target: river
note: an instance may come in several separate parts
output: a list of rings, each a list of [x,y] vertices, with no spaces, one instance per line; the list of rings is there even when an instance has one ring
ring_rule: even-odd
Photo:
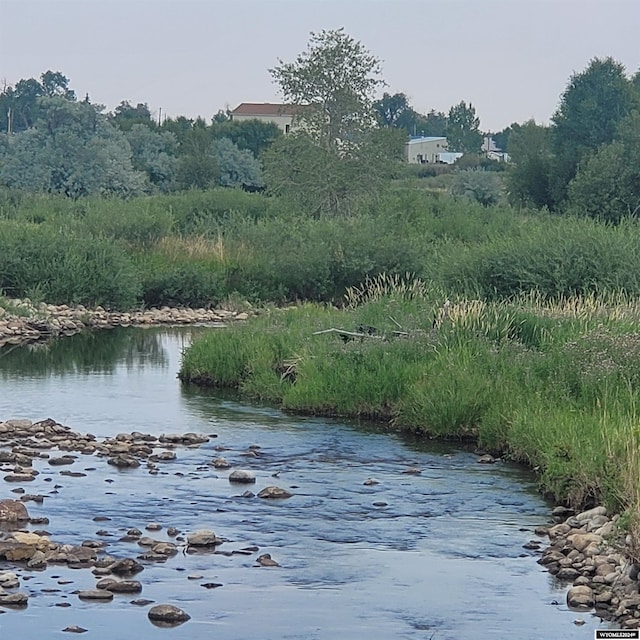
[[[176,377],[182,351],[194,333],[215,328],[129,329],[75,336],[45,345],[0,350],[0,418],[54,419],[78,431],[102,438],[133,430],[153,434],[195,432],[210,435],[210,441],[196,448],[178,447],[176,460],[161,467],[161,473],[151,476],[145,466],[120,472],[98,457],[81,456],[71,468],[87,472],[85,477],[60,476],[59,468],[37,463],[40,474],[26,489],[47,496],[42,504],[28,502],[29,515],[49,517],[47,530],[55,541],[77,542],[102,536],[111,555],[134,557],[141,549],[120,539],[128,529],[158,522],[163,530],[148,534],[167,541],[166,528],[173,526],[184,532],[210,528],[227,541],[211,554],[179,554],[163,563],[148,564],[136,578],[143,583],[143,598],[180,606],[192,616],[184,625],[167,630],[151,625],[145,608],[131,604],[132,596],[117,595],[111,603],[83,602],[73,591],[94,587],[96,580],[90,571],[56,566],[41,572],[21,570],[22,588],[30,594],[28,609],[0,614],[0,637],[21,640],[66,637],[63,628],[79,624],[90,639],[271,640],[519,639],[526,640],[592,638],[594,629],[608,626],[593,615],[567,610],[564,587],[536,564],[537,554],[522,547],[535,537],[533,527],[549,522],[550,505],[538,495],[533,477],[522,467],[506,463],[479,465],[473,452],[452,445],[420,441],[352,422],[290,416],[271,408],[242,403],[230,396],[182,386]],[[228,483],[228,474],[207,463],[221,454],[237,468],[252,469],[258,478],[252,493],[272,484],[288,489],[294,497],[275,501],[241,496],[246,487]],[[256,567],[256,555],[269,552],[280,567]],[[243,556],[228,552],[254,546],[260,551]],[[0,498],[15,497],[6,483]],[[94,516],[107,516],[109,521],[96,523]],[[222,584],[212,590],[201,585]]]

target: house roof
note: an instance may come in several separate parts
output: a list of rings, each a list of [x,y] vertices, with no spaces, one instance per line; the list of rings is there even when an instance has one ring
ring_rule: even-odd
[[[445,140],[446,142],[446,137],[432,136],[430,137],[419,136],[415,137],[411,137],[407,144],[417,143],[428,142],[441,141]]]
[[[298,105],[292,105],[272,103],[242,103],[230,112],[233,115],[256,116],[294,116],[299,109]]]

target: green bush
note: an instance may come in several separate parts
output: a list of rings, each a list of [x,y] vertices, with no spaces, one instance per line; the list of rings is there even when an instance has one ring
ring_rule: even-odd
[[[535,290],[547,296],[565,296],[619,290],[636,295],[640,292],[640,256],[636,249],[640,236],[640,228],[633,223],[612,229],[596,221],[546,217],[524,227],[518,236],[503,235],[476,245],[460,246],[453,256],[441,261],[438,266],[444,287],[461,292],[470,292],[488,298],[505,298]]]
[[[223,269],[215,260],[189,259],[170,260],[166,255],[156,253],[143,256],[137,259],[142,289],[142,299],[147,307],[175,306],[212,307],[219,304],[226,292]]]
[[[237,219],[247,219],[255,222],[268,216],[271,202],[267,197],[259,193],[247,193],[239,189],[225,188],[217,188],[206,190],[192,190],[179,195],[163,196],[157,196],[153,199],[154,203],[160,203],[171,212],[175,223],[175,231],[180,234],[211,235],[217,234],[221,228],[226,226]]]
[[[136,305],[139,299],[140,283],[132,263],[122,248],[112,241],[55,229],[47,226],[4,221],[0,226],[0,287],[7,296],[18,297],[25,296],[34,291],[44,300],[51,303],[82,304],[93,306],[101,305],[112,309],[127,309]]]

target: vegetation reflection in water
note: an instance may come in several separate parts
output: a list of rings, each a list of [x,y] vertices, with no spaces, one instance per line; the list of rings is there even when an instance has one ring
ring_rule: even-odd
[[[168,359],[162,343],[162,335],[153,330],[128,330],[124,328],[115,328],[111,330],[94,332],[86,331],[64,339],[22,346],[7,346],[0,348],[0,376],[5,378],[14,375],[40,377],[82,373],[113,373],[116,367],[124,365],[128,368],[142,368],[146,366],[168,367]]]

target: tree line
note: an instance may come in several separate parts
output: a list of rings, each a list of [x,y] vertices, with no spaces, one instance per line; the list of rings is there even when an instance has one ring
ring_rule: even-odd
[[[294,135],[283,136],[276,125],[257,120],[237,122],[221,109],[210,122],[181,116],[156,123],[147,104],[123,102],[112,112],[77,96],[61,72],[46,71],[38,80],[32,78],[4,88],[0,98],[0,184],[30,191],[60,193],[73,197],[98,194],[123,196],[217,186],[243,187],[252,190],[268,188],[269,192],[294,201],[312,215],[348,213],[356,202],[375,197],[386,183],[399,176],[404,144],[411,135],[447,137],[449,149],[477,155],[484,139],[474,106],[463,101],[444,112],[417,113],[404,93],[378,95],[384,86],[380,60],[342,29],[312,33],[306,50],[291,62],[280,61],[269,71],[286,103],[301,105]],[[640,212],[640,71],[630,78],[621,64],[611,58],[594,58],[584,71],[572,75],[548,126],[531,121],[513,124],[492,136],[512,160],[505,180],[510,202],[615,221]]]
[[[147,193],[163,193],[194,188],[206,189],[215,186],[262,188],[264,184],[258,155],[281,134],[277,125],[258,121],[234,122],[224,113],[217,114],[209,125],[203,119],[167,118],[161,123],[156,122],[147,104],[133,105],[124,100],[113,112],[106,112],[102,105],[92,103],[87,95],[81,102],[69,87],[69,79],[60,72],[46,71],[38,79],[21,80],[14,86],[5,87],[0,96],[0,179],[2,185],[32,192],[60,193],[72,197],[95,195],[131,196]]]

